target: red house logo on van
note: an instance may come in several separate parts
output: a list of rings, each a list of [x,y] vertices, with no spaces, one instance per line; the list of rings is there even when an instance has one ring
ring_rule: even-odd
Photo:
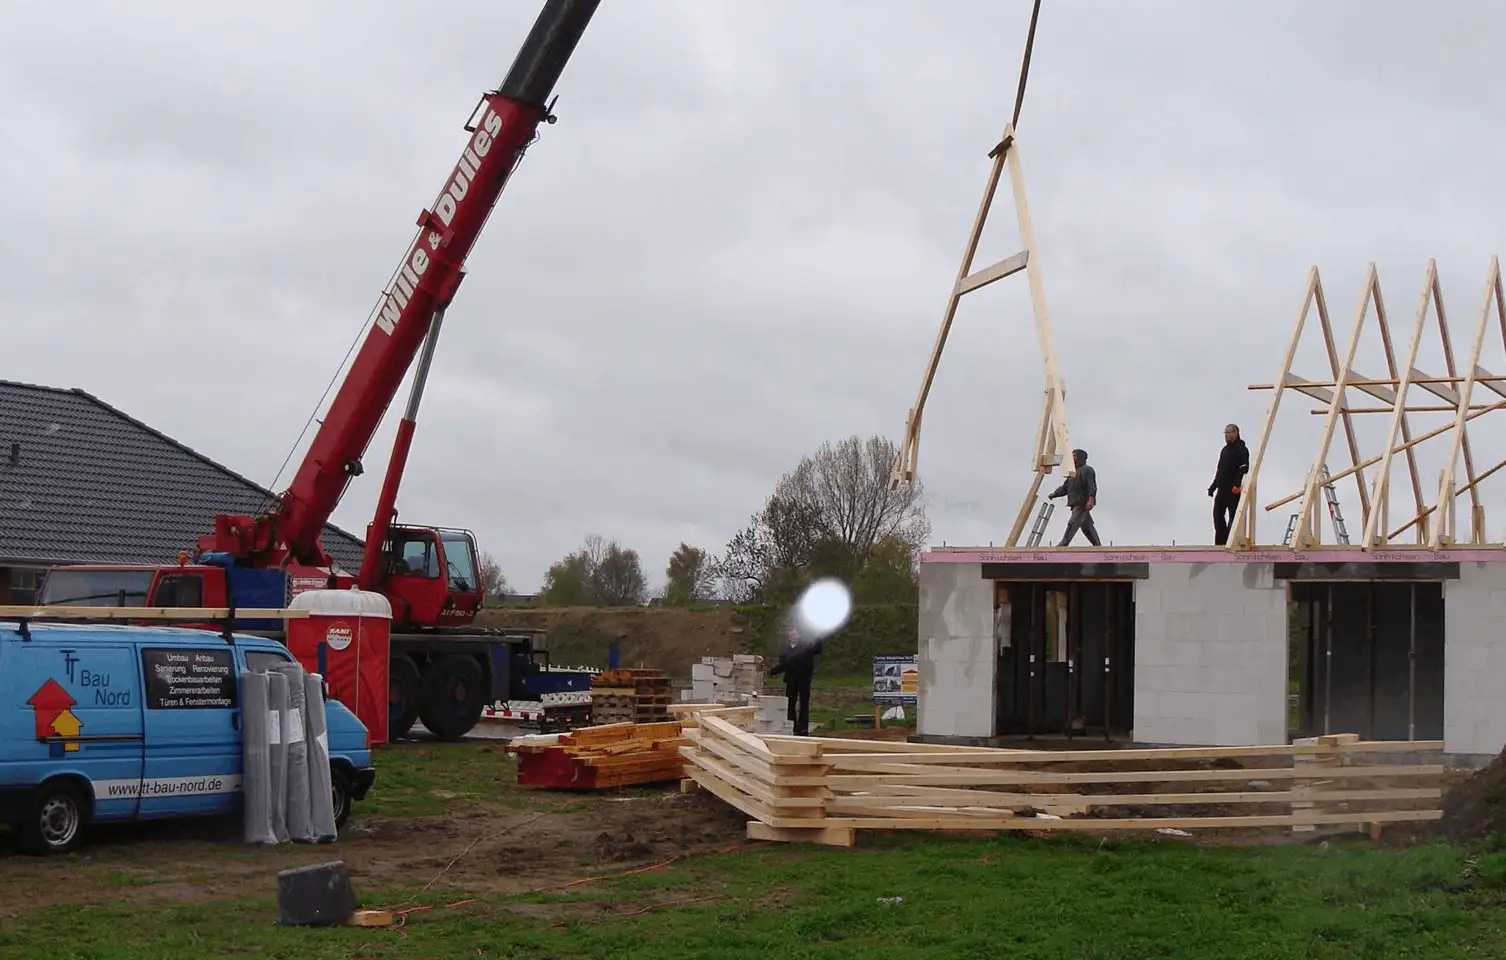
[[[26,703],[33,708],[37,740],[43,741],[53,738],[62,738],[62,742],[53,742],[54,754],[79,751],[80,744],[76,739],[80,734],[83,724],[70,708],[77,704],[73,697],[53,679],[49,679]]]

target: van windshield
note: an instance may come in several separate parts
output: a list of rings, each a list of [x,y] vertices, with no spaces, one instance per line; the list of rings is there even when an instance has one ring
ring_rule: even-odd
[[[78,570],[64,567],[54,569],[46,576],[38,601],[40,605],[144,607],[155,570]]]

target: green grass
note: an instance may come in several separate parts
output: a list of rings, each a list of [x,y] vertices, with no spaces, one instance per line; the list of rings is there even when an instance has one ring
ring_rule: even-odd
[[[353,817],[408,818],[439,815],[450,809],[493,803],[522,810],[545,805],[549,797],[525,791],[517,785],[517,768],[500,743],[406,742],[372,747],[376,779],[366,799],[355,805]]]
[[[819,674],[813,682],[813,689],[820,689],[858,691],[871,698],[873,679],[871,675],[867,674],[839,676],[827,676]]]
[[[481,897],[474,903],[445,909],[442,904],[474,896],[466,890],[442,891],[431,902],[440,908],[412,915],[403,930],[278,929],[271,901],[52,907],[0,930],[0,953],[44,960],[95,958],[265,957],[271,960],[426,957],[678,959],[682,958],[977,958],[1113,960],[1172,957],[1186,960],[1499,957],[1506,947],[1506,852],[1473,854],[1441,845],[1386,852],[1364,843],[1270,848],[1196,847],[1178,843],[1002,838],[986,840],[908,836],[881,839],[854,850],[767,847],[691,860],[668,869],[572,889],[571,893]]]
[[[852,716],[871,717],[873,711],[871,674],[839,676],[828,676],[818,673],[813,684],[811,708],[812,733],[819,733],[852,729],[871,728],[871,724],[849,724],[845,718]],[[916,719],[915,708],[906,708],[906,721],[884,721],[886,726],[903,726],[914,727]],[[783,695],[783,685],[770,684],[767,688],[768,692]]]

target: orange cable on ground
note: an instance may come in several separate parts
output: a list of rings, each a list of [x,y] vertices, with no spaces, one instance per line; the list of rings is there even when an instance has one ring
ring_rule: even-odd
[[[461,859],[480,843],[496,839],[517,828],[538,820],[554,811],[544,811],[532,817],[510,825],[489,835],[477,838],[456,856],[437,874],[420,889],[420,893],[427,891],[440,879]]]
[[[691,856],[691,854],[679,854],[662,862],[617,873],[599,875],[582,878],[558,885],[534,889],[525,893],[555,892],[594,882],[645,873],[662,868]],[[727,854],[751,847],[752,843],[744,842],[716,851],[717,854]]]

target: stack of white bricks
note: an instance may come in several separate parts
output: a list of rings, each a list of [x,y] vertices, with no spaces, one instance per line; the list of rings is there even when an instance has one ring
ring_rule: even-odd
[[[692,687],[682,692],[682,700],[690,702],[712,702],[738,705],[746,703],[761,692],[764,677],[763,656],[740,654],[731,657],[703,657],[701,662],[692,665]]]
[[[755,720],[756,728],[754,732],[761,734],[792,735],[794,731],[793,723],[788,719],[788,698],[783,696],[756,696],[753,702],[759,707]]]

